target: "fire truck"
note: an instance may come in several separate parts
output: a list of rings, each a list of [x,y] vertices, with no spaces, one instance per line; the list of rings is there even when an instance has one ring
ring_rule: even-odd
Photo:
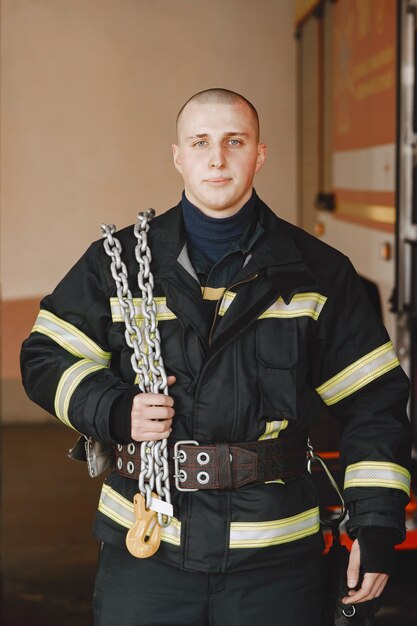
[[[298,224],[306,230],[339,249],[351,258],[376,309],[381,315],[395,346],[401,365],[411,380],[409,414],[412,430],[413,457],[411,501],[407,508],[407,539],[397,549],[412,552],[417,556],[417,486],[416,482],[417,448],[417,96],[416,77],[417,55],[417,0],[299,0],[296,4],[295,36],[297,41]],[[324,410],[312,440],[340,484],[342,479],[338,463],[338,432],[335,423]],[[319,481],[325,515],[337,514],[338,503],[322,475]],[[342,542],[351,545],[348,536],[342,533]]]

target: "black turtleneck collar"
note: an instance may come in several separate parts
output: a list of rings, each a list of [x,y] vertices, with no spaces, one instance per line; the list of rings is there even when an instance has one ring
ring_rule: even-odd
[[[224,218],[213,218],[206,215],[188,200],[184,192],[182,196],[182,206],[185,231],[187,242],[193,248],[204,254],[212,263],[215,263],[226,254],[232,244],[240,239],[247,229],[249,224],[256,225],[256,213],[255,209],[256,193],[254,189],[250,198],[237,213],[232,216]]]

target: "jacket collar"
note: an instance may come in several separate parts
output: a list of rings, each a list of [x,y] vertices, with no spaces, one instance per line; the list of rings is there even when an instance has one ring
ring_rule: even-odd
[[[233,338],[237,334],[280,296],[288,304],[294,294],[303,290],[312,290],[316,288],[316,282],[308,271],[301,252],[295,242],[291,231],[294,227],[277,217],[258,197],[255,206],[260,224],[265,232],[256,242],[251,251],[252,257],[249,262],[239,273],[234,282],[244,282],[246,278],[258,274],[255,291],[253,282],[241,286],[238,295],[224,317],[218,322],[213,338],[213,348],[221,349],[225,338]],[[152,223],[149,233],[149,241],[153,255],[152,268],[156,281],[160,283],[167,297],[167,306],[182,319],[190,324],[206,347],[210,330],[202,311],[203,303],[200,285],[178,260],[185,244],[185,238],[181,202],[176,207],[161,215]],[[255,298],[249,297],[249,290]]]
[[[260,198],[256,197],[255,207],[259,222],[265,232],[254,245],[252,252],[253,258],[259,268],[286,265],[302,261],[302,256],[288,230],[288,224],[276,216]],[[185,235],[183,222],[181,202],[170,210],[156,218],[150,227],[149,238],[152,246],[153,240],[159,252],[153,256],[154,274],[157,275],[160,271],[164,272],[167,267],[171,267],[177,260],[185,243]]]

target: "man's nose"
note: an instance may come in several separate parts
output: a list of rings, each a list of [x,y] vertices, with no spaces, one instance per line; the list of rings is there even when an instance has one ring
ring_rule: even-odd
[[[223,166],[224,164],[224,157],[223,150],[221,146],[212,146],[209,157],[209,166],[214,168],[218,168]]]

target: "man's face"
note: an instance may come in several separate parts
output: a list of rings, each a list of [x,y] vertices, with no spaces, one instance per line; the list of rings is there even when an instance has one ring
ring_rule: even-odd
[[[198,104],[191,101],[183,111],[179,121],[178,136],[178,145],[172,145],[175,166],[184,179],[186,197],[204,213],[211,217],[228,217],[239,211],[251,195],[254,175],[263,165],[266,153],[266,145],[258,143],[256,123],[248,106],[243,103],[230,104],[216,103]]]

